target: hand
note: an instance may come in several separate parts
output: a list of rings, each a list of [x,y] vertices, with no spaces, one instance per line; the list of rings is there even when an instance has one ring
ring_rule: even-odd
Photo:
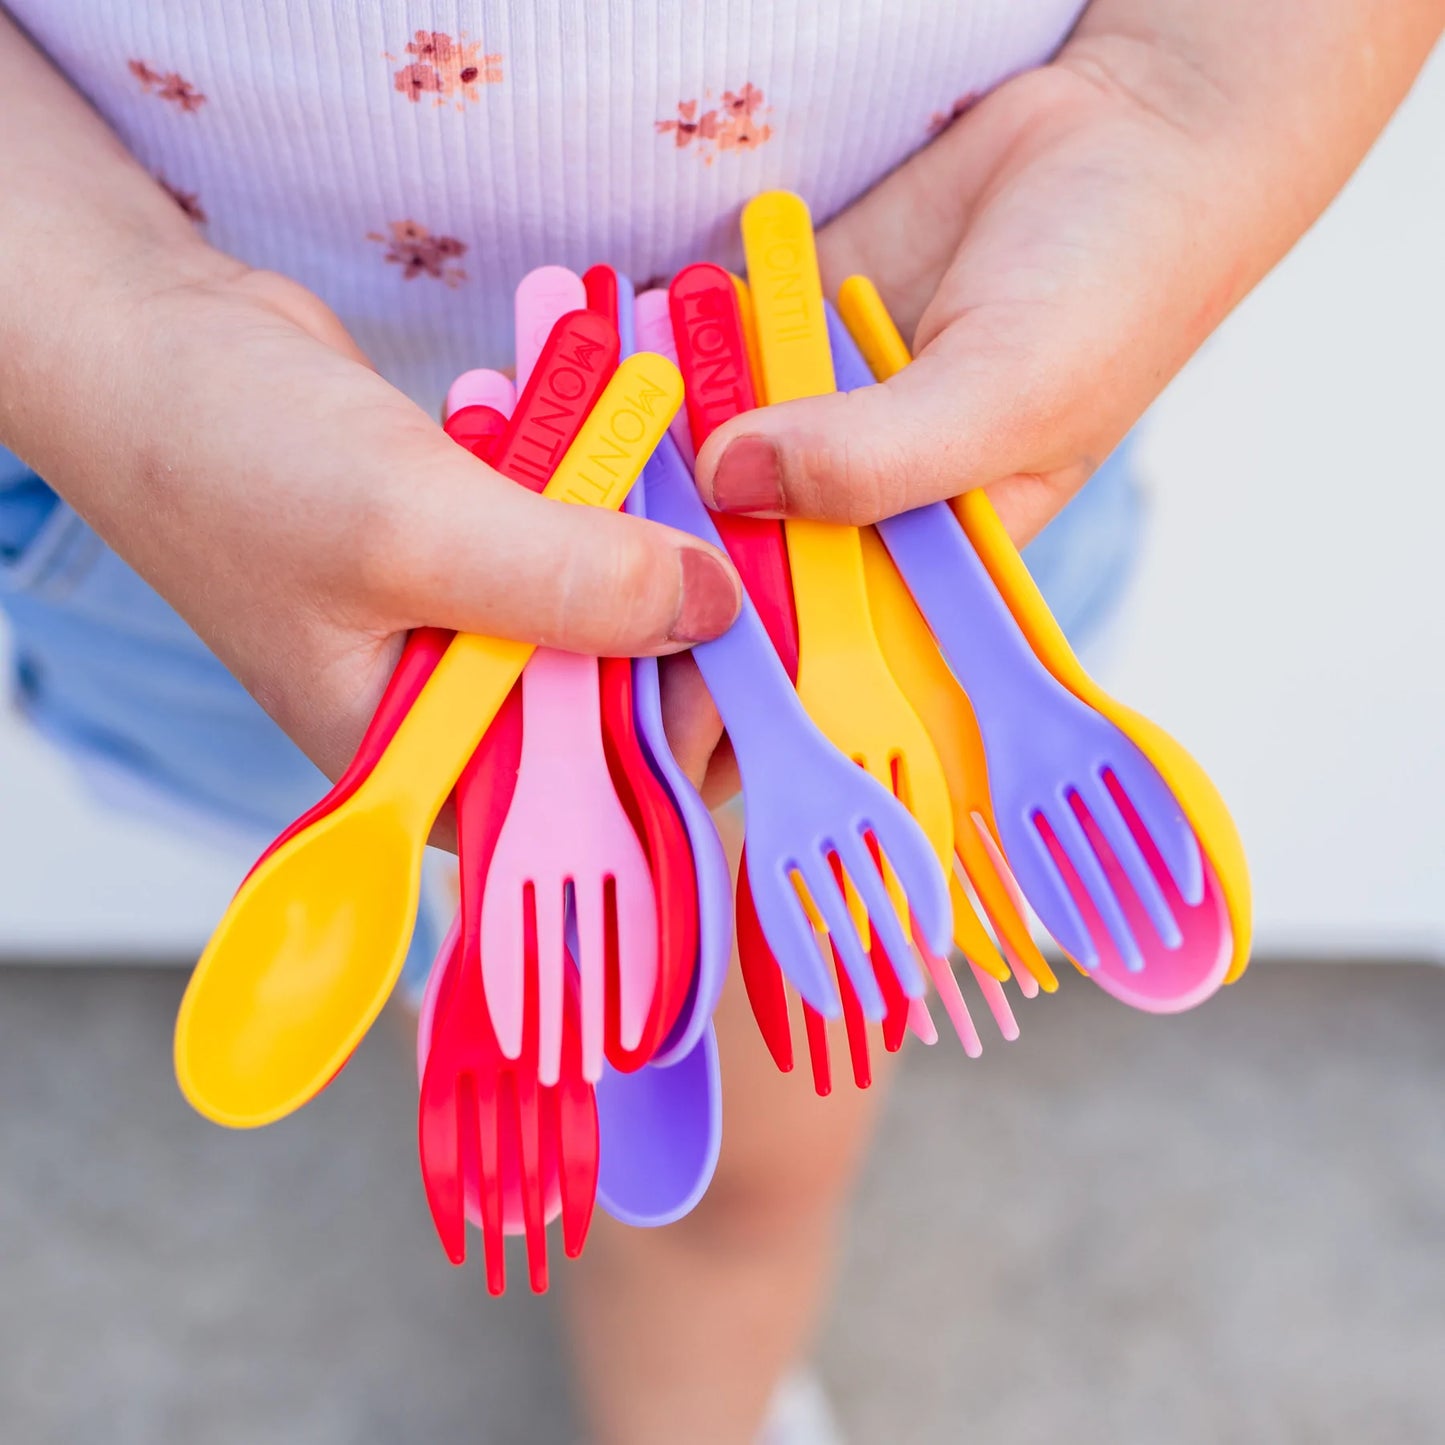
[[[345,764],[394,664],[407,629],[425,623],[597,653],[643,654],[675,650],[724,630],[737,610],[736,574],[714,550],[663,527],[541,499],[473,459],[412,403],[373,372],[332,315],[308,292],[280,277],[229,266],[213,277],[107,307],[94,297],[86,340],[92,384],[106,372],[108,393],[80,437],[57,443],[43,473],[176,608],[294,739],[333,777]]]
[[[1324,0],[1303,10],[1289,0],[1095,0],[1056,62],[1004,84],[821,232],[818,245],[828,291],[853,271],[871,275],[915,349],[916,362],[888,383],[853,395],[800,401],[736,419],[708,439],[697,471],[704,496],[718,509],[763,515],[797,515],[860,524],[983,485],[1020,545],[1062,508],[1214,327],[1310,224],[1358,161],[1407,87],[1445,21],[1442,0]]]

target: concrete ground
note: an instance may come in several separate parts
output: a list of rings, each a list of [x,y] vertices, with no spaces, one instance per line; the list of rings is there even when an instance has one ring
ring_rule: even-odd
[[[1132,1014],[1080,982],[1019,1009],[1023,1038],[970,1064],[956,1049],[912,1050],[859,1205],[822,1366],[855,1445],[1424,1445],[1445,1439],[1445,971],[1422,966],[1308,967],[1258,964],[1246,981],[1192,1016],[1166,1021]],[[0,1437],[6,1445],[561,1445],[574,1440],[548,1306],[521,1294],[490,1302],[476,1270],[452,1271],[436,1246],[415,1172],[413,1078],[394,1030],[380,1029],[338,1085],[300,1115],[260,1134],[227,1134],[188,1114],[170,1078],[170,1031],[183,977],[173,970],[0,969]]]

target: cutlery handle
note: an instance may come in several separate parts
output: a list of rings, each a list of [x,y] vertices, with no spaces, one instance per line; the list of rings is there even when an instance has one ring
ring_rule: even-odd
[[[878,522],[877,530],[955,673],[977,709],[1036,673],[1038,664],[1028,641],[947,502],[936,502]],[[849,391],[874,384],[873,374],[853,338],[832,307],[828,307],[827,322],[839,389]]]
[[[461,634],[455,637],[390,744],[361,790],[409,802],[419,829],[436,816],[466,762],[535,648],[533,644]],[[659,356],[641,352],[620,364],[542,493],[553,500],[617,510],[682,403],[682,381],[675,367]]]
[[[672,281],[668,294],[670,319],[686,388],[687,417],[695,453],[715,429],[735,415],[754,409],[757,403],[748,333],[751,299],[736,278],[712,263],[697,263],[682,270]],[[790,677],[796,681],[798,669],[798,627],[789,562],[782,524],[779,520],[715,514],[714,521]]]
[[[744,590],[739,616],[726,633],[711,641],[696,645],[692,651],[742,763],[751,748],[766,747],[776,738],[778,722],[801,711],[797,696],[752,602]],[[664,439],[643,474],[649,516],[721,548],[719,532],[670,436]]]
[[[806,204],[796,195],[776,190],[757,196],[743,209],[742,232],[756,326],[764,395],[769,404],[830,394],[837,389],[811,219]],[[798,627],[800,666],[805,669],[810,653],[870,650],[881,654],[869,611],[861,545],[855,527],[789,517],[784,524]]]

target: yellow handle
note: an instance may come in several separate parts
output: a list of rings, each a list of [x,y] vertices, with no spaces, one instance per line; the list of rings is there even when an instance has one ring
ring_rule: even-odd
[[[455,637],[362,789],[370,797],[384,794],[406,804],[416,828],[428,827],[447,797],[467,759],[515,683],[535,647],[527,643],[460,634]],[[669,360],[651,353],[638,353],[622,361],[542,494],[554,500],[617,510],[683,401],[681,376]]]
[[[985,492],[975,489],[952,501],[953,509],[997,587],[1040,660],[1061,684],[1115,723],[1141,748],[1177,797],[1219,879],[1233,930],[1234,953],[1226,983],[1235,981],[1247,967],[1252,936],[1252,894],[1248,866],[1238,831],[1216,787],[1189,753],[1157,725],[1107,695],[1080,665]],[[840,288],[839,311],[877,378],[885,381],[910,362],[910,354],[871,280],[853,275]]]
[[[764,402],[771,404],[831,394],[836,388],[811,217],[805,202],[792,193],[777,191],[759,194],[744,209],[741,221]],[[799,629],[800,667],[809,652],[879,649],[869,611],[861,549],[856,528],[789,517],[785,529]]]

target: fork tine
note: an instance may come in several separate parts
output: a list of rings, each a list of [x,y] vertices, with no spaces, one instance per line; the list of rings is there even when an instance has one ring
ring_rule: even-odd
[[[641,1041],[658,987],[659,973],[658,943],[659,937],[658,903],[650,872],[645,869],[638,873],[628,872],[622,881],[614,881],[608,892],[616,912],[616,933],[619,964],[619,1020],[623,1046],[629,1050],[636,1049]]]
[[[870,835],[879,849],[883,863],[895,873],[906,896],[914,925],[921,928],[923,936],[934,953],[947,952],[952,932],[952,918],[948,883],[926,837],[890,794],[890,807],[874,809],[875,816],[861,823],[858,833]],[[908,965],[916,971],[916,963],[908,951]]]
[[[864,1090],[872,1085],[872,1075],[867,1026],[858,998],[835,946],[830,946],[837,975],[851,1065],[855,1086]]]
[[[1008,1042],[1016,1041],[1019,1036],[1019,1028],[1006,993],[1000,983],[982,970],[970,964],[977,982],[1002,1036]]]
[[[838,848],[847,880],[865,901],[874,939],[880,940],[896,976],[905,993],[912,996],[923,992],[924,982],[909,940],[885,885],[883,874],[888,865],[882,859],[876,859],[873,849],[860,834],[856,839],[849,837],[838,840]]]
[[[967,1057],[978,1058],[982,1052],[982,1042],[947,958],[935,952],[920,938],[919,947],[946,1014]]]
[[[1087,833],[1089,821],[1093,822],[1134,890],[1155,931],[1167,949],[1179,948],[1183,938],[1182,932],[1164,894],[1114,797],[1100,779],[1100,786],[1091,788],[1088,801],[1077,795],[1071,801],[1075,812]],[[1092,842],[1097,853],[1099,839],[1093,838]]]
[[[939,1035],[924,997],[908,1000],[908,1026],[914,1034],[925,1046],[932,1047],[938,1043]]]
[[[779,1071],[790,1072],[794,1064],[786,991],[782,973],[762,932],[753,901],[744,855],[737,877],[735,908],[737,954],[745,988],[759,1031]]]
[[[1124,914],[1118,898],[1086,833],[1074,811],[1071,795],[1064,808],[1057,810],[1047,820],[1054,842],[1073,869],[1077,883],[1084,889],[1130,972],[1138,972],[1145,966],[1142,952]],[[1036,826],[1043,815],[1036,815]]]
[[[867,953],[852,920],[845,897],[834,878],[831,861],[809,860],[798,868],[812,901],[827,928],[832,943],[842,960],[866,1018],[880,1020],[885,1010],[882,995],[873,976]]]
[[[1144,756],[1135,750],[1132,756],[1127,756],[1127,779],[1108,768],[1102,774],[1104,785],[1127,818],[1132,813],[1138,821],[1140,830],[1152,839],[1187,907],[1195,907],[1202,901],[1205,889],[1204,863],[1198,840],[1175,795]]]
[[[883,1042],[886,1052],[895,1053],[901,1050],[910,1022],[913,1018],[912,1001],[903,991],[895,973],[885,955],[875,930],[870,937],[870,956],[875,976],[885,999],[886,1011],[882,1026]],[[927,1017],[926,1004],[922,1013]]]
[[[827,1097],[832,1093],[831,1059],[825,1018],[804,1001],[803,1005],[805,1029],[809,1050],[810,1063],[815,1091],[818,1097]]]
[[[511,1074],[506,1103],[510,1105],[510,1123],[515,1132],[519,1166],[519,1184],[531,1289],[538,1294],[545,1292],[548,1284],[548,1265],[545,1226],[545,1210],[540,1123],[539,1083],[529,1070],[521,1069]]]
[[[755,856],[749,856],[748,863],[752,896],[762,931],[780,967],[806,1001],[825,1017],[837,1017],[842,1009],[835,987],[825,968],[816,945],[814,930],[794,885],[791,865],[784,859],[773,865],[758,865]],[[773,868],[771,875],[762,869]]]
[[[978,811],[971,813],[973,828],[972,839],[982,851],[983,859],[976,871],[966,865],[964,870],[970,886],[976,888],[1011,969],[1024,974],[1027,982],[1022,985],[1028,997],[1028,982],[1050,993],[1057,991],[1059,981],[1034,942],[1026,921],[1026,904],[1018,884],[989,823]],[[987,898],[995,883],[1002,895],[997,915],[993,911]],[[989,885],[989,890],[977,889],[980,877]]]
[[[470,1107],[463,1110],[462,1126],[467,1136],[474,1140],[477,1148],[480,1211],[482,1224],[487,1286],[490,1295],[499,1296],[505,1292],[505,1260],[504,1253],[502,1151],[495,1081],[479,1079],[474,1075],[470,1078],[474,1086],[462,1095]]]

